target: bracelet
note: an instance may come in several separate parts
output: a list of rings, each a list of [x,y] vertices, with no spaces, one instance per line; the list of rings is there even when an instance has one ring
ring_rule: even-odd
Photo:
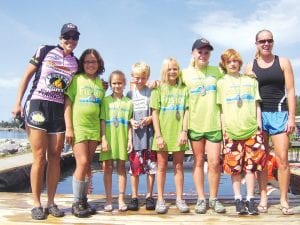
[[[156,139],[163,137],[161,136],[156,136]]]
[[[187,133],[189,131],[187,130],[183,130],[181,131]]]

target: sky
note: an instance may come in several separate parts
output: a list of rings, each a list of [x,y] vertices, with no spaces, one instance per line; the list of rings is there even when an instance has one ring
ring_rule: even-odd
[[[18,86],[30,59],[41,44],[55,45],[59,43],[60,30],[63,24],[71,22],[77,25],[81,34],[78,45],[74,52],[78,58],[86,48],[94,48],[98,50],[104,59],[106,72],[102,75],[106,81],[111,71],[118,69],[125,72],[129,84],[131,65],[139,61],[143,61],[149,64],[151,68],[150,80],[156,80],[160,78],[160,70],[163,59],[170,57],[174,57],[179,61],[181,68],[187,67],[191,58],[191,48],[194,41],[202,37],[208,39],[214,48],[210,60],[210,65],[218,65],[222,52],[229,48],[233,48],[240,52],[245,64],[253,59],[255,52],[255,34],[262,29],[270,29],[275,39],[273,53],[290,59],[294,70],[296,94],[300,94],[300,81],[299,77],[300,67],[300,3],[296,0],[155,0],[50,0],[1,0],[0,5],[0,50],[1,71],[0,82],[0,120],[9,121],[13,118],[11,112],[15,102]],[[30,83],[28,90],[32,87]]]

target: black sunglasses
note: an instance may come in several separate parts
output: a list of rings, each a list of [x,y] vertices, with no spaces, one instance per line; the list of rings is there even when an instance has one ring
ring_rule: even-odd
[[[79,40],[79,36],[77,35],[72,36],[70,35],[64,35],[61,37],[65,40],[68,40],[73,39],[74,41],[78,41]]]
[[[267,42],[271,44],[275,41],[272,39],[264,39],[262,40],[257,40],[257,42],[261,44],[265,44]]]

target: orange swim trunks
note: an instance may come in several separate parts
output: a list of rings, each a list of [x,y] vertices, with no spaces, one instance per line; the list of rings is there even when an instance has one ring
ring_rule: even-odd
[[[224,157],[223,166],[223,171],[228,174],[232,175],[233,174],[239,174],[243,171],[245,172],[249,172],[262,171],[266,165],[267,161],[267,156],[263,140],[263,136],[261,132],[257,131],[253,136],[246,140],[233,140],[228,138],[226,134],[224,137],[224,141],[223,152]]]

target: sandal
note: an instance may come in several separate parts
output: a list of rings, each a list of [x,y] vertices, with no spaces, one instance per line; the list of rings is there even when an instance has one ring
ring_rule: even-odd
[[[31,210],[31,215],[32,219],[37,220],[42,220],[46,219],[46,216],[44,212],[42,207],[36,207]]]
[[[267,206],[259,205],[257,207],[259,213],[267,213],[268,211],[268,207]]]
[[[112,204],[106,204],[104,207],[104,212],[112,212],[113,210]]]
[[[124,203],[123,203],[119,205],[119,210],[120,212],[124,212],[128,210],[127,205]]]
[[[54,204],[52,205],[47,208],[45,208],[45,214],[48,215],[50,214],[55,217],[62,217],[66,214],[58,208],[56,204]]]
[[[283,215],[294,215],[293,209],[289,207],[281,206],[280,205],[280,210],[281,210]]]

